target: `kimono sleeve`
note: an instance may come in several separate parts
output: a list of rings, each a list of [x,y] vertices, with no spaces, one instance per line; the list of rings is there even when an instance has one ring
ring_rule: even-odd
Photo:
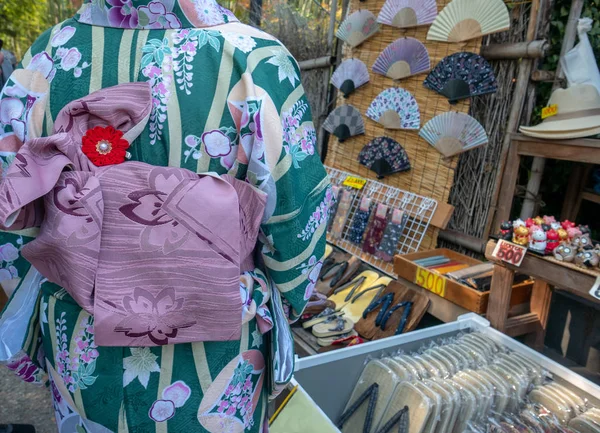
[[[255,85],[264,87],[267,95],[262,99],[260,123],[262,137],[257,134],[258,146],[255,141],[247,177],[268,194],[267,210],[262,225],[259,247],[266,271],[281,295],[283,306],[291,322],[299,318],[312,294],[323,262],[326,240],[326,227],[329,211],[333,198],[328,177],[317,151],[317,136],[307,98],[300,82],[298,65],[284,47],[275,47],[253,75]]]

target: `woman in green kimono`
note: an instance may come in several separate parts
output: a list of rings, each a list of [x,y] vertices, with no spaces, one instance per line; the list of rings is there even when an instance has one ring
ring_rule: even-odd
[[[231,341],[203,341],[135,347],[108,347],[95,344],[94,317],[81,307],[67,290],[49,280],[25,260],[21,251],[38,233],[35,228],[13,232],[0,232],[0,285],[12,295],[0,318],[0,360],[26,382],[50,385],[59,433],[92,432],[262,432],[268,429],[265,417],[268,400],[290,380],[293,369],[293,343],[288,324],[298,318],[311,295],[324,256],[325,228],[332,196],[327,177],[316,150],[316,134],[296,63],[280,42],[265,33],[239,23],[231,13],[212,0],[93,0],[86,2],[75,17],[53,27],[37,39],[0,93],[0,174],[18,163],[19,143],[57,133],[54,127],[61,110],[70,103],[105,88],[133,82],[148,82],[153,106],[145,128],[129,149],[131,160],[158,166],[179,167],[198,173],[226,174],[250,183],[266,194],[266,207],[256,248],[258,268],[240,278],[241,338]],[[144,303],[144,292],[132,290],[130,302]]]

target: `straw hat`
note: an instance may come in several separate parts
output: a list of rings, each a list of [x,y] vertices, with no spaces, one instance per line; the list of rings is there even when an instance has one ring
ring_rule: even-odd
[[[520,126],[520,131],[526,135],[538,138],[555,139],[566,139],[587,137],[600,134],[600,95],[594,85],[583,84],[573,86],[566,89],[558,89],[553,92],[549,101],[548,106],[556,104],[558,108],[558,114],[545,119],[541,124],[533,127]]]

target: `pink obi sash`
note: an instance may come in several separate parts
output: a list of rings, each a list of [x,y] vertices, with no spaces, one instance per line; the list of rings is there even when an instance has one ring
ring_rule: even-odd
[[[49,137],[31,139],[21,146],[0,187],[0,224],[12,231],[40,225],[40,235],[23,248],[23,255],[49,280],[65,288],[84,310],[95,316],[96,343],[101,346],[148,346],[189,342],[234,340],[241,338],[242,300],[240,296],[240,274],[254,269],[252,257],[267,197],[250,185],[229,176],[199,175],[185,169],[153,166],[138,162],[126,162],[99,168],[94,166],[81,150],[81,137],[92,127],[111,125],[120,130],[140,134],[152,107],[147,83],[133,83],[102,90],[70,104],[62,110],[55,125],[55,134]],[[125,137],[131,142],[136,138],[126,133]]]

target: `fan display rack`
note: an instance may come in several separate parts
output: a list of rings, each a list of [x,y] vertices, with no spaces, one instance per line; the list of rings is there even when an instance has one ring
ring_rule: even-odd
[[[374,203],[382,203],[387,205],[392,209],[402,209],[408,216],[408,220],[397,247],[397,254],[406,254],[413,253],[418,251],[437,209],[438,202],[431,198],[416,194],[372,180],[368,180],[361,190],[353,190],[356,192],[351,205],[349,214],[341,238],[335,239],[328,234],[328,241],[345,251],[359,257],[365,262],[385,273],[393,275],[393,263],[384,261],[362,250],[362,245],[357,245],[349,241],[349,233],[354,216],[360,205],[361,200],[365,197],[371,198]],[[348,177],[355,177],[356,175],[348,172],[326,166],[332,184],[341,186]]]
[[[470,100],[463,100],[452,106],[445,97],[425,87],[423,83],[428,73],[419,74],[395,81],[388,77],[372,72],[372,66],[386,47],[401,37],[412,37],[424,44],[428,51],[432,68],[445,57],[454,53],[466,51],[478,54],[481,48],[481,37],[459,44],[453,44],[426,40],[429,25],[404,29],[383,25],[379,32],[356,48],[343,44],[342,59],[359,59],[367,65],[371,74],[371,81],[366,85],[359,88],[346,99],[340,94],[336,105],[351,104],[363,114],[365,126],[365,134],[349,138],[341,142],[335,137],[330,137],[325,163],[329,166],[368,179],[376,179],[376,174],[358,162],[359,154],[366,144],[379,136],[387,136],[401,144],[407,153],[411,166],[411,170],[386,177],[382,182],[389,186],[434,199],[440,206],[447,205],[454,180],[458,157],[447,159],[421,137],[418,130],[390,130],[366,117],[365,114],[371,103],[383,90],[392,87],[400,87],[410,92],[418,101],[422,126],[437,115],[450,111],[469,113]],[[357,0],[350,0],[349,13],[362,9],[367,9],[378,15],[386,0],[371,0],[364,2]],[[436,248],[438,228],[432,225],[422,239],[420,250]],[[452,0],[437,0],[438,13]]]

